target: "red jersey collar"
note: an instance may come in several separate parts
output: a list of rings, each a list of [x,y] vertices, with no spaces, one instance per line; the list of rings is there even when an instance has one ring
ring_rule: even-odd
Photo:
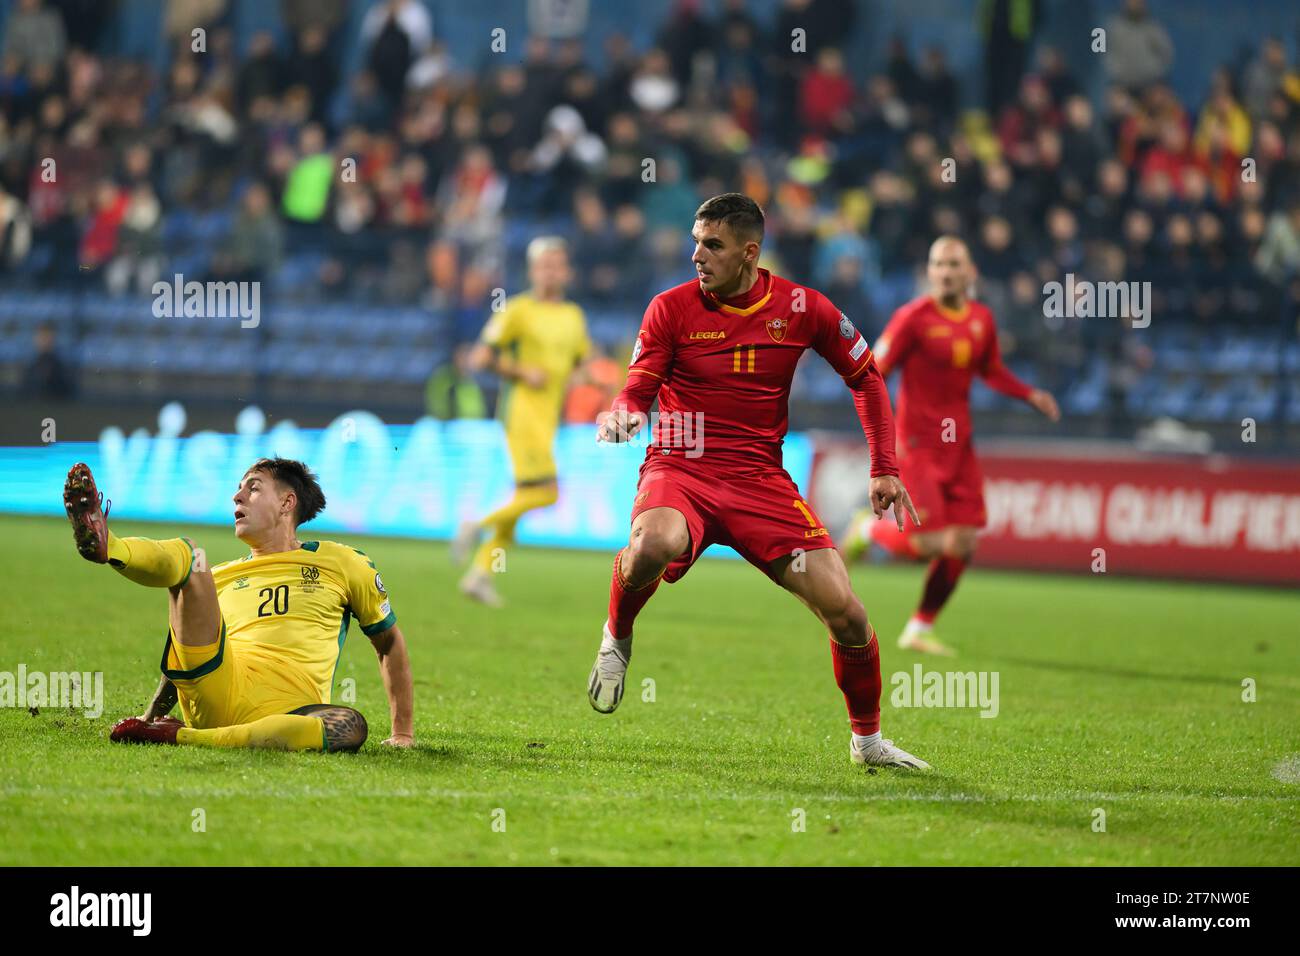
[[[931,295],[929,298],[935,310],[943,317],[954,322],[964,322],[971,314],[971,300],[967,298],[964,308],[960,310],[953,310],[946,307],[942,304],[936,296]]]
[[[704,296],[716,306],[724,311],[740,315],[751,315],[766,304],[772,294],[772,277],[769,270],[760,268],[755,282],[748,291],[740,295],[726,299],[721,299],[712,293],[701,290]]]

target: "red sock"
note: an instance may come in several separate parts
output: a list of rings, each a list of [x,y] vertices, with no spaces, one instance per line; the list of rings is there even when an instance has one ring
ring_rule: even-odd
[[[658,578],[639,589],[630,589],[623,580],[621,572],[621,557],[624,550],[620,550],[614,559],[608,616],[611,632],[616,639],[621,640],[631,636],[634,619],[656,590],[662,578]]]
[[[914,617],[924,622],[931,624],[955,589],[958,581],[966,565],[965,559],[944,556],[935,559],[930,563],[920,604]]]
[[[853,732],[864,736],[878,732],[880,728],[880,701],[882,686],[877,640],[874,630],[867,646],[853,647],[842,645],[831,638],[831,650],[836,681],[844,695]]]

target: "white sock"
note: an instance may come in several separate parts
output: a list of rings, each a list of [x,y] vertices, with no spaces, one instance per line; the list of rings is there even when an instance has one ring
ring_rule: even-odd
[[[604,626],[601,645],[602,649],[615,649],[623,656],[630,658],[630,651],[632,644],[632,635],[622,639],[618,639],[613,636],[607,620]]]
[[[930,632],[933,628],[933,623],[922,620],[919,616],[913,615],[909,621],[909,628],[925,632]]]
[[[864,750],[881,742],[881,733],[878,731],[872,734],[863,736],[856,733],[852,733],[853,742],[857,749]]]

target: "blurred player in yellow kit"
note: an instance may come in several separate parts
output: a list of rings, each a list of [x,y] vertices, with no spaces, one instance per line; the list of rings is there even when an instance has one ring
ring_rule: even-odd
[[[492,584],[492,573],[506,547],[513,542],[516,523],[525,512],[555,504],[559,494],[553,447],[565,395],[572,376],[591,351],[582,308],[564,297],[571,275],[567,247],[559,237],[537,237],[528,246],[529,291],[511,298],[486,324],[469,360],[475,369],[492,368],[505,382],[498,405],[513,466],[515,490],[510,501],[480,520],[463,522],[452,544],[452,559],[461,564],[478,544],[471,566],[459,584],[463,594],[492,607],[503,603]]]
[[[250,549],[248,556],[209,568],[189,539],[120,538],[110,532],[92,474],[86,464],[73,465],[65,482],[64,501],[80,554],[143,586],[168,588],[170,625],[161,663],[163,679],[145,715],[118,721],[109,736],[113,741],[300,750],[356,751],[366,741],[367,725],[359,710],[330,703],[333,679],[352,616],[375,647],[392,717],[392,736],[384,743],[402,747],[412,745],[413,690],[407,648],[378,571],[363,552],[332,541],[299,541],[296,531],[326,506],[315,476],[300,462],[280,458],[258,460],[245,473],[233,498],[235,533]],[[184,721],[166,716],[179,700]]]

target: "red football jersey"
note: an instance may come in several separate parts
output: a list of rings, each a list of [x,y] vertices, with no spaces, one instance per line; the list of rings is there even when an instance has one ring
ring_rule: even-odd
[[[853,390],[856,405],[872,449],[872,475],[895,474],[893,423],[887,393],[867,342],[851,322],[820,293],[761,270],[751,291],[727,303],[703,292],[695,279],[658,294],[648,305],[633,353],[626,386],[612,404],[647,413],[657,394],[660,416],[647,457],[692,456],[678,450],[683,442],[672,432],[702,414],[702,462],[730,471],[781,467],[781,447],[788,424],[788,403],[794,371],[804,351],[811,348],[825,358]]]
[[[1032,390],[1002,364],[995,323],[991,312],[984,304],[970,300],[963,312],[953,313],[928,296],[920,297],[896,310],[874,349],[882,374],[887,375],[895,368],[901,369],[901,387],[897,403],[898,439],[908,448],[958,448],[972,440],[969,395],[972,378],[977,372],[994,390],[1024,400]]]

